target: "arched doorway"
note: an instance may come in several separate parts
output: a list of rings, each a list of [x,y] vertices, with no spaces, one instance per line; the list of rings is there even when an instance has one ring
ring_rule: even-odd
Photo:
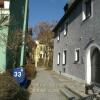
[[[92,44],[87,48],[86,53],[86,83],[89,84],[93,83],[99,85],[100,85],[100,47],[96,44]]]
[[[98,48],[96,46],[91,53],[91,81],[96,84],[98,84],[96,85],[100,84],[100,52]]]

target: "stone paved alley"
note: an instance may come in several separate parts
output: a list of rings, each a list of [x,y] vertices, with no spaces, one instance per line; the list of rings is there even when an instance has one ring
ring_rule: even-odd
[[[58,80],[56,79],[54,74],[50,71],[46,70],[42,68],[41,68],[37,70],[37,75],[36,79],[33,80],[29,88],[29,90],[31,93],[30,100],[66,100],[66,97],[62,95],[59,91],[59,89],[63,88],[63,84]]]

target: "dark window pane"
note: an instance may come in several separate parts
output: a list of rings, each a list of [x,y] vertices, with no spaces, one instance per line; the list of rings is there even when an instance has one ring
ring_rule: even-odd
[[[79,50],[76,50],[77,54],[77,62],[79,62]]]
[[[86,3],[86,18],[90,17],[91,15],[91,0],[88,0]]]
[[[66,33],[68,30],[68,20],[65,25]]]

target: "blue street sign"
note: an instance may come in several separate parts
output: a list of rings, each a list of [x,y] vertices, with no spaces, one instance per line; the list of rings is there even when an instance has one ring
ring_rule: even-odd
[[[13,71],[13,76],[14,76],[16,80],[19,84],[24,82],[25,78],[25,69],[22,67],[17,67],[19,68],[14,68]]]

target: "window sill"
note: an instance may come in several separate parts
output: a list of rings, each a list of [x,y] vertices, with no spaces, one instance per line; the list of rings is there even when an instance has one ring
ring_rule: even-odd
[[[66,64],[61,64],[64,66],[67,64],[65,63]]]
[[[88,21],[88,20],[92,18],[92,16],[87,17],[86,19],[82,20],[82,23],[84,23]]]
[[[68,34],[64,34],[64,37],[68,36],[66,35]]]
[[[74,61],[73,65],[74,64],[80,64],[80,62],[78,61]]]
[[[57,40],[57,42],[60,42],[60,40]]]

